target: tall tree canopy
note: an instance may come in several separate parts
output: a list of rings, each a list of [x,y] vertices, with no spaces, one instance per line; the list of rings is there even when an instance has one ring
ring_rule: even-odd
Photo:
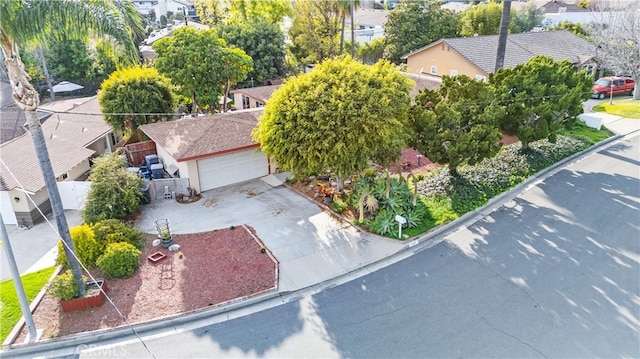
[[[230,85],[244,79],[252,68],[252,59],[241,49],[228,47],[223,39],[219,38],[215,30],[197,30],[187,27],[183,27],[174,31],[172,36],[161,39],[154,43],[153,48],[157,54],[155,65],[159,72],[169,78],[183,96],[191,99],[194,113],[200,110],[211,111],[218,107],[220,97]]]
[[[245,22],[249,22],[260,19],[264,20],[272,24],[280,24],[286,16],[291,16],[293,12],[291,2],[286,0],[270,0],[268,1],[260,0],[197,0],[194,3],[198,16],[202,23],[212,26],[216,26],[233,22],[241,23]]]
[[[387,22],[385,26],[385,39],[387,44],[385,58],[394,63],[399,64],[403,56],[414,50],[418,49],[442,38],[451,38],[458,37],[461,26],[459,15],[452,11],[440,8],[440,2],[431,0],[418,0],[414,1],[402,0],[393,11],[389,12]]]
[[[285,75],[285,50],[284,35],[278,26],[261,19],[254,20],[242,23],[234,22],[227,25],[222,25],[218,27],[220,35],[228,45],[237,47],[245,51],[254,60],[253,65],[253,71],[249,72],[248,76],[259,82],[281,77]]]
[[[72,0],[2,0],[0,4],[0,44],[5,60],[7,71],[12,88],[12,96],[17,105],[24,111],[39,161],[59,233],[65,245],[65,250],[73,276],[80,290],[80,295],[84,295],[84,284],[79,264],[75,258],[75,253],[56,183],[56,179],[52,168],[40,122],[36,113],[39,103],[38,93],[29,82],[30,78],[26,73],[19,52],[19,47],[32,43],[39,45],[46,45],[47,37],[52,34],[77,39],[85,38],[90,35],[95,38],[107,38],[114,49],[124,52],[132,62],[139,60],[137,47],[133,39],[136,29],[131,27],[139,17],[131,1],[94,0],[90,2],[83,2]]]
[[[407,114],[409,109],[411,81],[400,74],[394,66],[382,60],[374,65],[364,65],[348,56],[341,57],[325,61],[308,73],[291,78],[273,94],[266,106],[265,111],[253,135],[255,140],[261,143],[262,150],[277,161],[280,168],[301,173],[320,173],[330,169],[341,178],[367,166],[369,159],[385,164],[395,160],[407,141]]]
[[[137,67],[119,70],[115,72],[106,80],[102,83],[98,98],[105,119],[114,129],[132,132],[139,126],[143,124],[171,119],[175,103],[171,88],[170,80],[159,74],[155,68],[141,68]]]
[[[597,56],[602,65],[608,70],[620,75],[632,77],[635,81],[634,100],[640,100],[640,2],[635,1],[628,4],[626,11],[618,11],[596,12],[597,20],[595,26],[590,26],[587,30],[598,50]]]
[[[340,10],[338,0],[329,0],[327,1],[297,1],[295,4],[295,14],[289,33],[292,43],[290,46],[290,51],[298,63],[302,65],[306,64],[317,63],[337,55],[339,51],[339,36],[341,27],[340,16]]]
[[[465,11],[462,16],[462,24],[461,35],[467,37],[478,35],[491,35],[498,34],[500,27],[500,23],[502,15],[502,5],[495,2],[488,2],[479,4]]]
[[[518,137],[522,144],[523,149],[528,149],[528,144],[533,141],[546,138],[553,142],[558,131],[562,128],[575,121],[576,117],[583,112],[582,102],[588,99],[591,94],[592,79],[586,76],[585,72],[576,72],[571,62],[566,60],[555,63],[551,57],[537,56],[525,64],[519,65],[513,68],[504,68],[489,76],[489,83],[493,86],[496,97],[505,108],[506,112],[500,123],[502,129]]]
[[[449,165],[450,172],[455,175],[458,166],[463,163],[474,164],[497,153],[500,148],[499,141],[501,137],[498,121],[504,114],[504,109],[493,102],[492,95],[488,85],[484,82],[475,80],[465,75],[460,75],[454,77],[444,76],[442,84],[437,90],[424,89],[416,98],[416,104],[411,108],[410,119],[414,135],[410,144],[434,162]]]

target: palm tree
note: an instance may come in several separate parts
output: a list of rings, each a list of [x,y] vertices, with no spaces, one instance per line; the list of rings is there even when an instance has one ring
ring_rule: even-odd
[[[497,54],[494,72],[496,72],[504,66],[504,61],[506,49],[506,45],[508,33],[510,18],[511,0],[504,0],[503,3],[502,15],[501,19],[499,35],[498,41]]]
[[[340,54],[342,54],[344,50],[344,35],[345,31],[346,19],[347,15],[349,15],[351,22],[351,56],[354,57],[355,47],[355,42],[354,44],[355,37],[354,30],[355,32],[354,15],[354,10],[360,8],[360,0],[339,0],[337,5],[339,14],[341,17],[342,26],[341,30],[340,47]]]
[[[46,45],[47,37],[64,35],[68,38],[86,38],[90,36],[96,39],[108,39],[114,52],[124,52],[128,62],[138,61],[139,57],[135,43],[132,36],[141,30],[142,24],[131,1],[123,0],[94,0],[90,1],[62,0],[1,0],[0,5],[0,45],[5,59],[5,63],[12,90],[12,96],[17,105],[24,111],[28,127],[31,134],[60,236],[65,245],[65,252],[71,270],[80,290],[80,295],[84,295],[84,285],[80,265],[76,258],[67,223],[41,126],[36,111],[39,105],[39,95],[30,82],[19,54],[19,45],[30,43]]]

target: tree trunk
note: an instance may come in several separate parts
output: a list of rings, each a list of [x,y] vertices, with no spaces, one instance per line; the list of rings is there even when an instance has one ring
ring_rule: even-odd
[[[17,105],[24,110],[28,127],[33,139],[34,145],[46,187],[59,234],[65,245],[64,249],[70,268],[78,286],[80,295],[84,296],[85,288],[80,265],[75,254],[75,249],[69,231],[55,177],[47,149],[43,132],[36,111],[39,104],[39,96],[37,92],[29,82],[29,76],[24,70],[24,65],[20,58],[17,45],[9,39],[1,44],[4,53],[6,66],[12,88],[12,96]]]
[[[504,62],[509,23],[510,21],[510,16],[511,0],[504,0],[503,3],[502,16],[500,26],[500,30],[499,34],[496,60],[494,72],[496,72],[504,66]]]
[[[351,57],[355,58],[355,31],[354,10],[354,0],[350,0],[350,8],[351,28]]]
[[[345,23],[346,17],[344,13],[343,12],[342,19],[342,25],[340,41],[340,54],[343,54],[344,48],[344,39],[345,27]]]
[[[41,64],[47,85],[48,89],[49,89],[51,101],[54,102],[56,99],[51,77],[50,72],[49,74],[47,63],[44,54],[44,52],[41,46],[38,46],[37,49],[39,60]]]

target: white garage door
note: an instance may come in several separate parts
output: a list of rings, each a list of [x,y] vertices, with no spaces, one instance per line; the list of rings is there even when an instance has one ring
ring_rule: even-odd
[[[201,191],[205,191],[211,189],[235,183],[268,175],[268,162],[264,152],[257,152],[253,150],[242,151],[200,160],[197,163]]]

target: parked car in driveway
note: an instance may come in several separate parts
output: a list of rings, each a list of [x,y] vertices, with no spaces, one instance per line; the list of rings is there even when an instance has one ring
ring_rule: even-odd
[[[632,95],[635,87],[635,83],[633,79],[628,78],[614,77],[604,77],[597,80],[594,84],[592,88],[592,98],[596,98],[603,99],[613,93],[613,95],[620,95],[627,94]]]

